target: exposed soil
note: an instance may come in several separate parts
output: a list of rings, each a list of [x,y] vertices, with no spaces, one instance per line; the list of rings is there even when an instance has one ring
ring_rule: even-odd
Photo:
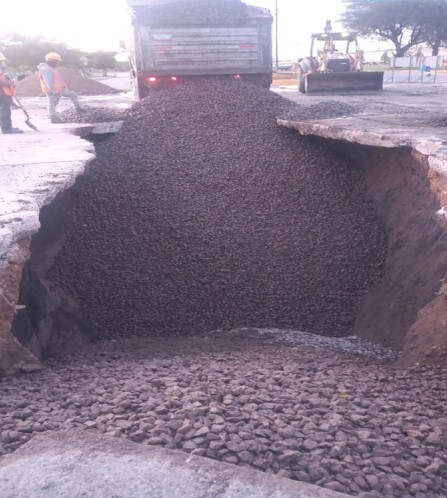
[[[61,67],[59,70],[62,77],[68,88],[82,95],[99,95],[118,92],[117,90],[90,78],[82,76],[79,72],[72,69]],[[20,97],[30,97],[43,95],[40,84],[38,73],[35,73],[17,83],[16,88],[17,95]]]
[[[430,170],[425,158],[406,149],[383,149],[350,145],[342,149],[366,168],[368,194],[374,199],[378,214],[383,221],[388,237],[388,249],[385,275],[379,285],[371,291],[361,304],[354,328],[355,334],[399,349],[412,350],[412,361],[429,361],[432,351],[440,362],[443,355],[447,356],[445,328],[437,327],[437,331],[427,321],[429,310],[421,311],[436,298],[445,281],[447,274],[447,233],[445,217],[438,214],[442,204],[446,205],[446,183],[442,176]],[[446,318],[439,315],[442,308],[438,302],[436,314],[442,323]],[[416,324],[419,311],[423,315]],[[408,330],[413,326],[412,332],[407,338]],[[447,307],[441,312],[446,315]],[[340,151],[340,144],[335,149]]]
[[[294,104],[256,86],[203,81],[158,92],[136,105],[121,131],[97,146],[98,156],[68,221],[68,238],[50,273],[50,280],[61,286],[78,303],[101,334],[108,337],[132,334],[183,334],[203,332],[222,327],[248,326],[289,327],[330,335],[346,335],[353,325],[359,304],[367,291],[382,279],[386,240],[372,203],[365,198],[364,173],[350,163],[341,161],[296,133],[277,127],[276,117],[295,109]]]
[[[334,349],[337,339],[321,348],[309,347],[299,335],[298,344],[289,343],[275,342],[269,335],[259,336],[254,329],[163,340],[141,337],[102,341],[74,355],[50,360],[43,372],[17,378],[0,380],[0,452],[13,452],[37,432],[74,428],[83,428],[140,443],[181,450],[238,465],[246,466],[366,498],[443,498],[447,492],[447,419],[445,413],[447,398],[445,371],[430,367],[398,369],[365,356],[350,356]]]

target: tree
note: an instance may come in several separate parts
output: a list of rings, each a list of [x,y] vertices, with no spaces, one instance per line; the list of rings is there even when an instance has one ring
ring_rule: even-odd
[[[443,40],[447,40],[447,2],[443,0],[385,0],[381,1],[369,0],[368,2],[352,3],[344,13],[342,21],[345,27],[357,31],[362,35],[375,36],[382,40],[391,41],[394,45],[397,57],[402,56],[411,48],[422,43],[426,43],[431,46],[435,56]]]
[[[103,76],[107,76],[108,69],[112,69],[116,66],[116,61],[115,57],[117,53],[108,51],[99,51],[86,54],[88,59],[88,63],[89,67],[92,67],[103,71]]]
[[[11,67],[15,68],[19,67],[34,71],[39,63],[43,62],[46,54],[50,52],[56,52],[60,54],[64,62],[65,66],[76,68],[80,67],[80,58],[83,53],[79,50],[71,48],[67,44],[37,37],[27,37],[17,34],[9,34],[4,36],[0,44],[0,49],[9,60]]]
[[[425,42],[432,48],[432,55],[436,56],[439,54],[439,50],[443,43],[447,42],[447,4],[446,0],[424,0],[427,7],[424,11],[425,15],[425,19],[423,19],[423,27],[426,39]]]

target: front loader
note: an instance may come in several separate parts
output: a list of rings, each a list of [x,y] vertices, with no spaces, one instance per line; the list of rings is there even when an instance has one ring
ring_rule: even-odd
[[[332,32],[331,22],[327,21],[324,33],[312,33],[310,57],[301,60],[299,64],[299,73],[298,77],[299,91],[306,94],[346,94],[375,92],[383,89],[384,71],[365,72],[363,68],[363,52],[359,49],[356,32]],[[340,51],[340,44],[344,45],[345,50]],[[351,46],[355,47],[351,51]]]

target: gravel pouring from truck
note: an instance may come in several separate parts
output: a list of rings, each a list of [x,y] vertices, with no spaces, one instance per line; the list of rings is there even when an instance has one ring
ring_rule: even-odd
[[[151,88],[180,83],[185,79],[197,77],[211,76],[232,79],[247,79],[268,88],[272,82],[272,17],[269,10],[248,5],[238,0],[127,0],[130,9],[132,22],[130,52],[132,86],[136,99],[144,98]]]

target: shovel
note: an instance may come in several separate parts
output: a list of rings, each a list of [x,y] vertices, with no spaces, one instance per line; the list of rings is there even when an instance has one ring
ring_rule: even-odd
[[[20,101],[17,96],[14,96],[15,101],[24,113],[27,119],[25,120],[25,124],[29,127],[37,132],[39,131],[37,127],[33,124],[30,121],[30,117],[28,113],[22,105]]]

